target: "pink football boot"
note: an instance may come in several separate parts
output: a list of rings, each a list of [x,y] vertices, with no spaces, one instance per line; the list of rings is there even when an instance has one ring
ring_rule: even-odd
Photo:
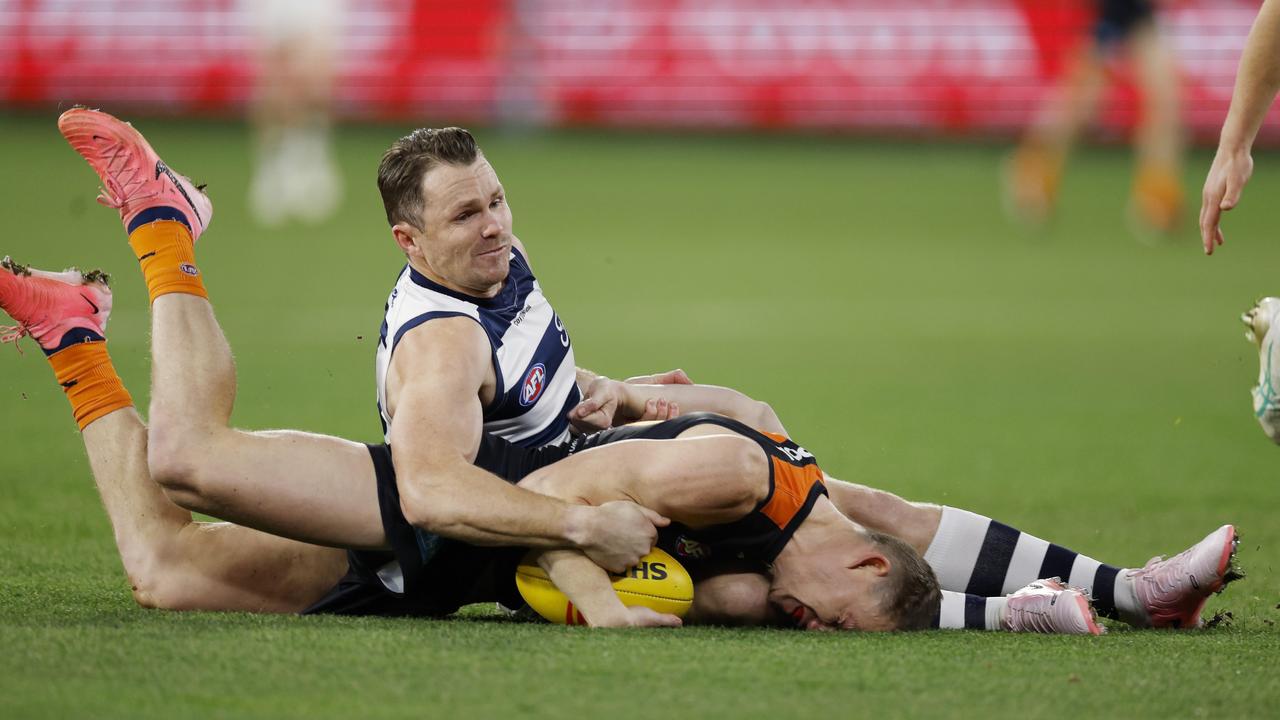
[[[58,273],[35,270],[15,263],[7,255],[0,263],[0,307],[18,322],[16,326],[0,327],[0,343],[17,341],[27,335],[32,336],[47,355],[76,343],[103,339],[112,303],[111,293],[107,285],[108,277],[100,271],[85,273],[72,269]]]
[[[1105,633],[1105,628],[1098,624],[1095,612],[1087,595],[1080,589],[1066,585],[1058,578],[1048,578],[1035,581],[1010,595],[1002,619],[1004,629],[1014,632],[1028,632],[1062,634],[1084,634],[1099,635]]]
[[[102,182],[103,188],[97,200],[106,206],[118,209],[127,231],[147,222],[176,218],[164,212],[164,207],[176,210],[185,218],[194,242],[211,222],[212,204],[202,191],[187,178],[174,172],[163,162],[141,134],[129,124],[101,111],[84,108],[73,108],[60,115],[58,123],[61,133],[76,151],[87,160]],[[156,212],[143,214],[155,207]]]
[[[1229,583],[1244,576],[1232,563],[1238,544],[1238,537],[1232,525],[1224,525],[1190,548],[1169,559],[1153,558],[1143,569],[1128,571],[1129,578],[1134,584],[1134,591],[1140,604],[1146,610],[1148,625],[1158,628],[1197,628],[1203,625],[1201,613],[1210,595],[1220,591]]]

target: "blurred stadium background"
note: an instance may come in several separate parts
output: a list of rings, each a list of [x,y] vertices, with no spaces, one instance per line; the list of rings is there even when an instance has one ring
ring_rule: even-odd
[[[446,119],[457,123],[834,130],[1003,135],[1022,128],[1072,46],[1078,43],[1093,19],[1094,3],[1084,0],[927,0],[909,3],[875,0],[792,2],[785,0],[470,0],[375,0],[348,3],[336,21],[337,111],[343,117],[365,119]],[[257,71],[253,52],[272,3],[243,0],[5,0],[0,6],[0,97],[10,106],[42,107],[74,101],[159,113],[236,116],[250,103]],[[1170,38],[1185,86],[1187,121],[1200,137],[1215,136],[1228,102],[1239,51],[1259,3],[1248,0],[1174,0],[1161,4],[1160,23]],[[1107,104],[1104,127],[1117,134],[1133,119],[1132,88],[1121,86]],[[294,24],[305,26],[323,3],[301,3]]]
[[[1128,633],[1093,639],[953,634],[879,638],[702,629],[677,633],[594,633],[504,622],[476,607],[460,623],[146,613],[134,608],[65,403],[35,349],[0,353],[0,716],[172,717],[177,712],[226,716],[596,715],[988,715],[1271,716],[1280,691],[1273,665],[1280,656],[1276,453],[1249,416],[1257,358],[1235,318],[1259,295],[1278,293],[1280,162],[1263,152],[1243,205],[1226,219],[1227,243],[1210,261],[1199,252],[1193,209],[1257,1],[1171,0],[1157,10],[1182,82],[1182,120],[1195,144],[1180,178],[1190,200],[1182,228],[1151,247],[1124,220],[1133,164],[1125,143],[1139,115],[1131,68],[1115,62],[1093,141],[1069,163],[1054,221],[1036,230],[1008,222],[1002,211],[998,168],[1095,20],[1086,0],[813,1],[555,0],[382,0],[347,4],[334,34],[331,161],[346,191],[326,220],[265,225],[254,219],[255,111],[263,91],[262,3],[208,0],[0,0],[0,147],[4,148],[2,253],[42,267],[99,266],[116,274],[111,346],[123,378],[146,408],[147,300],[110,212],[94,206],[94,178],[55,131],[58,110],[83,102],[135,121],[172,166],[209,185],[217,216],[199,251],[214,301],[237,356],[242,386],[234,420],[243,427],[298,427],[376,441],[372,356],[383,301],[401,259],[388,238],[372,176],[382,150],[413,126],[449,124],[472,126],[502,177],[540,279],[571,330],[581,364],[617,377],[682,365],[696,380],[734,386],[774,404],[789,428],[836,475],[979,511],[1111,561],[1132,565],[1185,547],[1224,521],[1240,525],[1247,578],[1209,606],[1231,618],[1206,633]],[[1263,136],[1280,138],[1280,118],[1272,116]]]

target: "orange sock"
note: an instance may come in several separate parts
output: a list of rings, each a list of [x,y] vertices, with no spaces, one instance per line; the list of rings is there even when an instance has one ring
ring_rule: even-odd
[[[118,409],[134,406],[132,399],[115,370],[108,354],[105,341],[75,344],[48,357],[58,383],[63,387],[72,406],[74,416],[81,431],[94,421]]]
[[[159,296],[172,293],[180,293],[208,297],[195,261],[194,252],[194,242],[187,227],[179,221],[162,220],[140,226],[130,234],[129,243],[140,263],[152,303]]]

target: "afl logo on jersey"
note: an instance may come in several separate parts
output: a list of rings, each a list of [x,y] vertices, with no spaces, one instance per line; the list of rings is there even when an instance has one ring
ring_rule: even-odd
[[[528,372],[522,384],[519,400],[521,406],[528,407],[534,404],[544,391],[546,384],[546,373],[545,366],[541,363],[536,363]]]
[[[676,554],[681,557],[696,559],[704,559],[710,556],[711,552],[710,548],[702,544],[683,535],[678,538],[675,548]]]

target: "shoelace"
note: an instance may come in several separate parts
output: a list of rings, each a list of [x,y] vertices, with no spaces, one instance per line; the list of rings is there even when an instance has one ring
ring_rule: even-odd
[[[141,168],[129,163],[130,155],[124,151],[122,143],[110,140],[108,145],[100,147],[100,152],[106,159],[105,188],[101,188],[97,200],[100,204],[120,211],[129,203],[136,200],[157,197],[160,193],[140,194],[136,192],[146,184],[145,174],[139,172]]]
[[[32,334],[29,327],[25,324],[20,322],[14,326],[0,326],[0,344],[13,343],[15,348],[21,356],[24,353],[18,342],[21,338]]]
[[[1187,573],[1180,563],[1190,551],[1189,549],[1167,560],[1161,556],[1155,556],[1139,571],[1137,579],[1155,586],[1156,591],[1160,594],[1174,592],[1182,588],[1183,581],[1182,577]]]
[[[1088,602],[1089,615],[1093,616],[1093,606],[1088,594],[1080,587],[1063,583],[1060,578],[1049,578],[1050,582],[1041,582],[1033,583],[1031,587],[1035,587],[1053,592],[1054,596],[1039,595],[1040,598],[1045,598],[1046,605],[1038,604],[1026,607],[1022,607],[1015,605],[1008,606],[1008,611],[1019,617],[1019,623],[1026,626],[1036,632],[1047,633],[1052,633],[1059,630],[1054,625],[1052,617],[1052,608],[1065,597],[1069,597],[1072,591],[1076,592],[1085,597]]]
[[[1018,616],[1019,620],[1016,625],[1021,626],[1036,632],[1046,633],[1052,631],[1052,624],[1047,610],[1036,608],[1010,608],[1010,610]]]

